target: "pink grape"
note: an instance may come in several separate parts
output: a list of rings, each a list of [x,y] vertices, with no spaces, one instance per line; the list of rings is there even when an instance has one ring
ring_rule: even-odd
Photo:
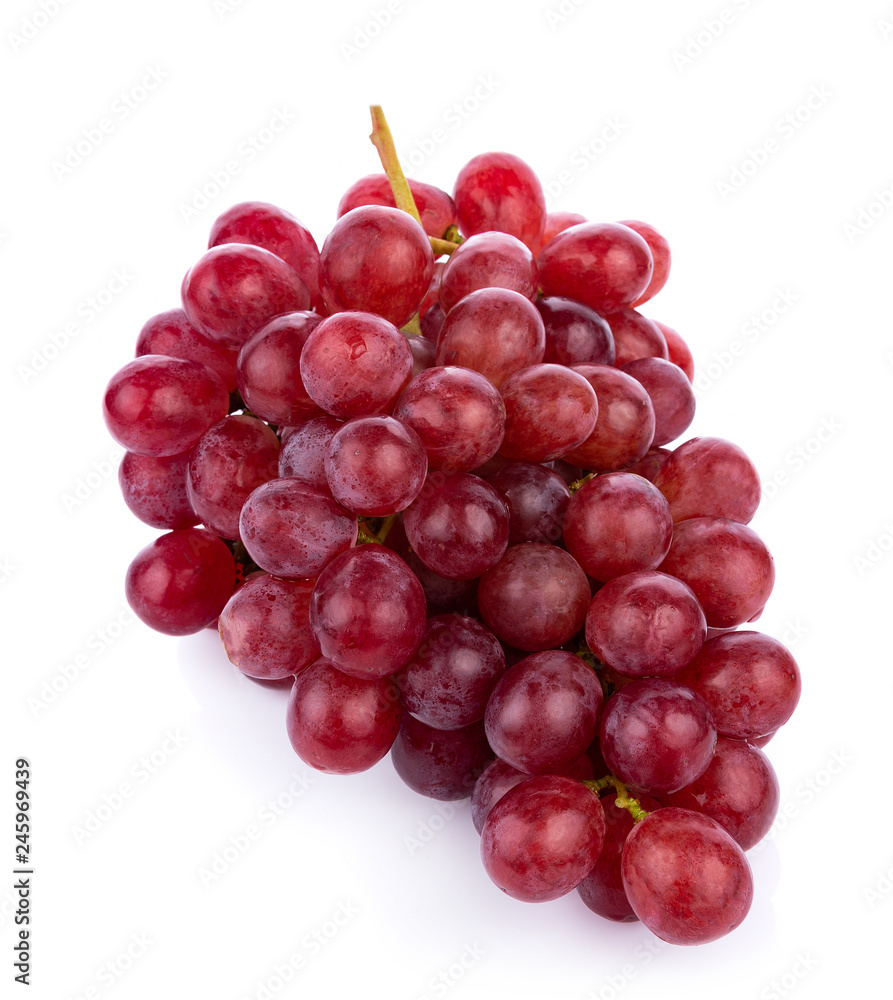
[[[655,357],[666,360],[668,356],[666,341],[657,325],[630,307],[606,313],[605,318],[611,328],[615,349],[615,365],[620,368],[637,359]]]
[[[671,676],[677,673],[697,655],[706,639],[706,624],[703,612],[690,588],[675,578],[653,570],[641,570],[613,578],[600,588],[593,598],[586,617],[585,627],[587,643],[597,658],[618,673],[628,677]]]
[[[799,701],[802,685],[799,667],[789,650],[776,639],[755,631],[743,630],[714,636],[706,642],[699,653],[676,678],[689,686],[704,698],[712,709],[720,735],[751,741],[774,732],[789,720]]]
[[[642,385],[629,375],[608,366],[584,364],[573,366],[573,370],[584,376],[594,389],[599,405],[598,415],[593,432],[583,443],[565,455],[565,460],[586,469],[598,471],[613,471],[622,469],[643,457],[651,445],[655,427],[655,417],[650,398]]]
[[[220,614],[218,626],[225,652],[232,663],[250,677],[268,680],[282,679],[296,674],[319,656],[319,649],[310,627],[309,616],[310,599],[315,581],[281,579],[264,573],[250,578],[232,595]]]
[[[279,440],[269,426],[251,415],[239,414],[226,417],[207,431],[193,449],[188,465],[187,490],[190,504],[205,525],[223,538],[239,539],[240,516],[244,503],[256,488],[278,476]]]
[[[546,218],[545,198],[539,178],[525,162],[513,154],[498,152],[489,152],[474,157],[461,168],[455,182],[453,194],[459,228],[465,237],[489,231],[509,233],[533,250],[540,245]]]
[[[564,540],[567,548],[588,575],[597,581],[606,581],[637,570],[655,569],[669,552],[672,536],[672,520],[668,503],[658,489],[641,477],[625,472],[599,474],[572,495],[564,521]]]
[[[406,178],[424,230],[430,237],[441,238],[456,221],[455,203],[448,193],[432,185]],[[385,174],[370,174],[359,179],[344,193],[338,205],[337,212],[338,219],[355,208],[365,205],[380,205],[396,209],[396,204],[390,182]]]
[[[403,510],[416,498],[424,485],[427,468],[427,459],[422,442],[412,428],[389,416],[369,416],[350,419],[334,433],[328,445],[325,458],[326,481],[335,499],[353,513],[365,516],[387,516]]]
[[[404,212],[377,204],[354,208],[338,220],[323,243],[320,255],[320,290],[328,311],[334,313],[348,310],[374,313],[400,328],[413,317],[424,297],[434,272],[434,259],[428,236],[418,222]]]
[[[426,622],[425,598],[421,585],[404,561],[391,550],[377,544],[365,544],[345,552],[333,559],[320,574],[311,600],[310,621],[323,655],[340,670],[360,678],[382,677],[400,670],[414,654],[423,636]]]
[[[439,366],[430,368],[416,376],[405,389],[393,409],[393,416],[414,430],[420,438],[426,452],[429,469],[465,472],[479,467],[493,457],[502,441],[505,427],[505,407],[499,391],[482,375],[468,368]]]
[[[443,271],[440,284],[440,303],[446,314],[470,292],[489,287],[498,287],[511,289],[534,301],[539,287],[535,259],[527,246],[514,236],[500,232],[484,232],[470,237],[452,253]]]
[[[595,738],[603,697],[601,685],[593,669],[573,653],[555,649],[531,654],[518,662],[496,682],[486,708],[485,725],[488,741],[500,759],[529,774],[560,773],[581,756]]]
[[[326,413],[344,420],[354,417],[389,413],[410,378],[413,365],[412,353],[405,339],[390,321],[368,312],[342,312],[329,317],[310,332],[300,357],[300,375],[309,397]]]
[[[645,389],[651,400],[655,415],[655,430],[652,442],[652,448],[665,444],[678,438],[689,426],[694,418],[696,402],[691,384],[684,372],[676,365],[657,357],[649,357],[632,361],[622,366],[622,370],[637,380]]]
[[[282,435],[282,445],[279,455],[279,477],[295,477],[315,485],[328,492],[329,487],[325,471],[325,459],[330,441],[336,432],[343,426],[343,422],[331,416],[323,416],[309,420],[295,428],[288,436]]]
[[[669,244],[665,237],[649,224],[635,220],[623,220],[620,224],[629,227],[638,233],[648,244],[653,260],[653,271],[651,280],[642,294],[632,303],[633,307],[637,307],[655,296],[665,285],[669,276],[671,264],[671,253]]]
[[[739,447],[724,439],[713,437],[694,437],[675,448],[655,478],[655,485],[667,499],[674,522],[697,517],[720,517],[746,524],[752,519],[760,503],[761,489],[759,475],[753,463]]]
[[[199,362],[210,368],[220,376],[230,394],[236,390],[236,366],[238,355],[236,351],[227,348],[203,336],[189,321],[180,307],[153,316],[144,324],[137,339],[135,354],[138,358],[145,355],[161,355]]]
[[[181,292],[183,308],[189,321],[206,337],[229,348],[240,348],[254,332],[277,315],[307,309],[310,304],[310,294],[306,285],[292,268],[279,257],[260,247],[246,244],[229,243],[216,246],[206,252],[187,272],[182,283]]]
[[[499,451],[506,458],[531,462],[551,461],[569,452],[587,440],[594,429],[598,413],[598,402],[594,390],[582,375],[562,365],[552,364],[539,364],[525,368],[509,377],[500,388],[505,407],[505,433]]]
[[[190,505],[186,487],[186,478],[190,453],[159,458],[127,452],[118,467],[118,479],[123,498],[128,507],[140,520],[154,527],[169,529],[181,529],[197,525],[200,519]]]
[[[676,792],[663,796],[664,804],[692,810],[708,816],[716,821],[731,835],[745,852],[762,840],[770,830],[778,811],[780,792],[777,777],[766,755],[759,749],[744,741],[719,737],[712,760],[703,774],[688,786]]]
[[[658,568],[680,579],[691,587],[704,610],[708,627],[725,628],[755,620],[768,600],[774,584],[775,572],[772,556],[759,536],[747,526],[724,518],[696,517],[676,523],[669,553]]]
[[[437,341],[436,361],[438,365],[456,365],[480,372],[498,387],[513,373],[542,361],[545,348],[545,335],[543,322],[536,308],[527,298],[510,289],[486,288],[472,292],[455,305],[445,320]]]
[[[575,300],[603,314],[631,305],[645,292],[653,276],[653,260],[648,244],[638,233],[624,225],[612,223],[582,223],[559,233],[541,251],[537,261],[542,291],[548,296],[557,295]]]
[[[260,486],[251,493],[243,506],[240,517],[240,536],[250,556],[259,567],[274,575],[289,578],[315,578],[338,555],[355,546],[358,530],[357,520],[320,488],[296,478],[275,478]]]
[[[250,244],[264,248],[282,259],[296,272],[306,286],[311,296],[311,305],[316,308],[321,305],[318,274],[319,264],[319,249],[311,233],[291,214],[275,205],[258,201],[249,201],[236,204],[220,215],[211,226],[208,247],[231,243]]]
[[[717,734],[712,714],[706,702],[691,689],[675,681],[659,678],[645,678],[632,681],[612,694],[606,703],[600,720],[599,742],[607,767],[624,783],[652,794],[675,791],[691,783],[705,771],[712,757]]]
[[[275,425],[295,425],[322,414],[321,410],[307,393],[300,375],[300,360],[303,347],[310,335],[323,319],[317,314],[305,311],[285,314],[275,318],[258,330],[243,346],[239,354],[237,375],[240,394],[247,407],[258,417]]]

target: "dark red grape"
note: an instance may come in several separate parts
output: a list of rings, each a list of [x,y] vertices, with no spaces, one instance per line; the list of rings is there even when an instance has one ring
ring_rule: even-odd
[[[320,290],[328,310],[332,313],[351,310],[373,313],[400,327],[410,320],[423,300],[434,272],[434,259],[428,236],[419,223],[406,212],[378,205],[369,205],[353,209],[339,219],[324,241],[320,256]]]
[[[155,457],[167,457],[188,452],[208,429],[228,413],[229,395],[221,377],[202,363],[157,355],[146,355],[129,362],[113,376],[108,385],[103,400],[103,415],[111,436],[128,451]]]
[[[604,811],[606,826],[604,845],[595,866],[577,888],[578,893],[587,907],[604,918],[619,922],[629,922],[638,920],[630,905],[623,886],[621,868],[623,846],[634,825],[634,820],[628,809],[616,807],[616,792],[611,792],[600,799]],[[637,799],[645,811],[660,808],[660,803],[649,796],[641,796]]]
[[[774,586],[775,572],[772,556],[758,535],[745,525],[724,518],[698,517],[675,523],[670,551],[658,569],[679,578],[690,586],[704,610],[708,626],[718,628],[730,627],[754,620],[766,603]]]
[[[653,483],[656,476],[663,464],[671,453],[670,449],[653,447],[641,459],[626,467],[621,471],[640,476]]]
[[[513,898],[529,902],[540,902],[556,899],[573,890],[592,869],[602,849],[605,836],[605,820],[602,806],[595,793],[575,779],[561,776],[541,775],[526,780],[512,788],[494,805],[485,822],[481,837],[481,856],[486,872],[497,886]]]
[[[667,807],[655,811],[634,827],[624,845],[621,868],[624,888],[633,910],[645,926],[661,939],[673,944],[688,945],[703,944],[720,938],[738,926],[749,912],[753,896],[753,882],[750,867],[743,851],[720,825],[710,818],[686,809]]]
[[[745,630],[727,633],[708,639],[695,659],[676,678],[697,691],[710,706],[716,720],[718,732],[722,735],[751,741],[765,735],[773,733],[791,717],[801,695],[801,675],[795,659],[783,644],[771,637],[758,632]]]
[[[499,641],[482,625],[474,619],[456,614],[446,614],[429,618],[420,645],[408,663],[395,676],[404,707],[417,718],[436,729],[459,729],[482,719],[492,690],[505,670],[505,658]]]
[[[217,618],[234,590],[235,582],[235,562],[229,548],[220,538],[205,529],[189,528],[163,534],[139,552],[128,568],[125,580],[125,596],[131,608],[142,621],[157,631],[170,635],[186,635],[200,631]]]
[[[253,491],[244,504],[240,517],[240,536],[250,556],[259,567],[274,575],[289,578],[316,578],[333,558],[349,549],[357,542],[358,522],[321,488],[296,478],[276,478],[262,485]]]
[[[629,306],[643,294],[653,276],[653,261],[648,244],[638,233],[624,225],[612,223],[582,223],[559,233],[541,251],[537,262],[542,290],[548,296],[555,295],[573,299],[603,314]]]
[[[310,599],[315,581],[282,579],[263,573],[246,580],[230,598],[219,617],[218,629],[226,653],[232,663],[248,676],[259,679],[272,680],[284,678],[296,674],[319,656],[319,649],[310,627],[309,616]]]
[[[208,250],[184,276],[181,291],[183,307],[189,321],[205,336],[230,348],[240,348],[254,332],[277,315],[307,309],[310,304],[310,294],[307,287],[294,270],[278,256],[260,247],[246,244],[226,243]]]
[[[635,679],[607,699],[600,722],[599,742],[607,767],[624,783],[653,794],[675,791],[688,785],[703,773],[711,760],[717,734],[711,711],[705,701],[691,689],[675,681],[658,678]]]
[[[514,545],[527,541],[557,544],[561,538],[565,514],[571,495],[564,481],[558,474],[541,464],[522,462],[513,462],[486,478],[505,500],[509,513],[509,544]]]
[[[588,575],[597,581],[605,581],[636,570],[653,569],[659,565],[669,550],[672,537],[672,520],[667,502],[657,488],[639,476],[624,472],[600,474],[574,493],[568,506],[564,524],[564,540],[567,548]]]
[[[761,488],[758,472],[744,451],[730,441],[714,437],[695,437],[678,446],[663,465],[655,480],[655,485],[667,499],[674,522],[697,517],[726,518],[746,524],[752,519],[760,502]]]
[[[396,689],[390,677],[360,678],[345,674],[324,658],[320,658],[298,674],[293,685],[286,712],[287,733],[295,752],[310,766],[329,773],[350,774],[367,770],[384,757],[391,748],[399,730],[402,711]]]
[[[404,513],[403,520],[407,538],[421,561],[436,573],[449,579],[473,579],[497,563],[508,545],[508,511],[505,503],[491,486],[478,477],[465,473],[450,475],[436,472],[430,475],[419,496]]]
[[[587,614],[585,626],[587,643],[597,658],[617,672],[629,677],[673,676],[692,660],[702,647],[706,637],[706,624],[703,612],[690,588],[675,578],[653,570],[643,570],[616,577],[602,586],[593,598]]]
[[[615,349],[612,331],[606,320],[597,312],[571,299],[547,296],[537,300],[536,305],[544,322],[545,336],[544,362],[571,365],[582,364],[615,365]]]
[[[486,708],[485,725],[488,741],[499,758],[529,774],[559,774],[582,755],[595,737],[603,698],[600,682],[591,667],[573,653],[555,649],[535,653],[517,662],[496,684]]]
[[[419,794],[441,801],[455,801],[470,797],[478,777],[494,755],[487,743],[482,721],[458,729],[444,730],[432,728],[404,711],[402,723],[391,753],[391,757],[395,770],[404,783]]]
[[[478,588],[478,603],[483,620],[498,637],[517,649],[531,652],[557,648],[572,638],[582,627],[591,596],[589,583],[584,572],[570,554],[555,546],[531,542],[512,546],[498,562],[482,576]]]
[[[414,654],[422,638],[426,622],[425,595],[418,580],[403,560],[390,549],[378,544],[365,544],[341,554],[331,561],[320,574],[312,597],[310,615],[311,624],[323,655],[342,671],[357,677],[382,677],[400,670]]]
[[[512,234],[532,250],[540,245],[546,218],[545,199],[541,183],[532,169],[518,157],[508,153],[490,152],[473,157],[458,173],[453,192],[459,228],[466,238],[489,230]]]

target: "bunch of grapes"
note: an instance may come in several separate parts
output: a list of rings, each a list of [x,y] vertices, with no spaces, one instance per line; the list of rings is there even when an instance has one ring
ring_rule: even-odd
[[[239,203],[215,220],[206,251],[182,280],[182,307],[152,317],[139,333],[135,357],[112,378],[103,401],[108,430],[128,450],[119,470],[124,500],[139,519],[165,532],[136,556],[126,573],[126,597],[143,622],[171,636],[218,628],[228,659],[251,678],[292,683],[285,723],[296,754],[315,769],[338,774],[361,772],[387,757],[409,788],[442,801],[469,798],[486,872],[503,891],[522,901],[552,900],[576,889],[589,910],[615,921],[639,920],[668,943],[693,944],[714,940],[738,926],[752,905],[753,883],[746,852],[768,832],[778,807],[779,783],[762,747],[793,712],[801,690],[797,663],[777,640],[741,626],[759,617],[775,581],[772,556],[749,524],[761,497],[758,473],[742,449],[720,438],[694,437],[670,449],[694,418],[692,355],[678,333],[638,311],[667,281],[671,255],[665,237],[643,222],[593,223],[574,213],[546,213],[542,187],[531,168],[510,153],[484,153],[465,164],[450,194],[403,177],[381,109],[373,109],[374,136],[386,173],[363,177],[346,192],[322,248],[292,214],[264,202]]]

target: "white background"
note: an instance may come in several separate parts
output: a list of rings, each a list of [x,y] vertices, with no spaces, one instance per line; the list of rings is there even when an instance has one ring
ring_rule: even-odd
[[[889,460],[893,350],[887,300],[893,258],[892,3],[863,0],[851,3],[557,0],[309,3],[282,0],[8,1],[0,18],[3,159],[0,215],[4,491],[0,565],[4,663],[0,735],[0,982],[14,996],[13,773],[17,755],[33,762],[33,992],[36,997],[329,997],[746,998],[850,996],[877,974],[885,991],[893,908],[889,781],[891,693],[888,633],[893,537]],[[229,665],[213,633],[172,640],[129,620],[121,591],[126,564],[155,534],[126,511],[114,478],[120,452],[105,432],[99,404],[108,377],[131,357],[137,332],[148,316],[177,305],[181,275],[202,252],[213,218],[235,201],[257,198],[282,204],[324,239],[342,191],[378,164],[368,137],[368,103],[383,103],[410,175],[451,190],[456,171],[475,154],[493,149],[518,153],[551,185],[551,205],[603,221],[641,217],[665,232],[675,253],[670,285],[643,311],[676,327],[691,344],[700,375],[699,410],[691,432],[732,438],[753,457],[768,491],[753,524],[776,556],[778,585],[758,627],[790,644],[801,666],[805,690],[796,716],[767,748],[781,780],[783,813],[770,838],[752,853],[757,898],[747,922],[726,940],[694,949],[663,946],[639,924],[615,926],[590,914],[575,896],[533,907],[504,897],[483,874],[466,802],[443,808],[403,787],[388,761],[350,779],[316,775],[293,755],[283,725],[286,692],[251,683]],[[104,138],[66,172],[56,166],[106,118]],[[228,183],[194,213],[184,211],[221,170]],[[277,115],[289,123],[264,146],[264,127]]]

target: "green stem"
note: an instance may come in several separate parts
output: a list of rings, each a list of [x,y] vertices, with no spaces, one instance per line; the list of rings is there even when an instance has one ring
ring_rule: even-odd
[[[639,823],[649,815],[648,811],[644,810],[638,800],[630,796],[624,783],[613,775],[608,775],[600,779],[594,780],[586,780],[582,782],[595,793],[608,788],[612,788],[617,792],[615,802],[617,807],[627,809],[632,816],[635,823]]]

